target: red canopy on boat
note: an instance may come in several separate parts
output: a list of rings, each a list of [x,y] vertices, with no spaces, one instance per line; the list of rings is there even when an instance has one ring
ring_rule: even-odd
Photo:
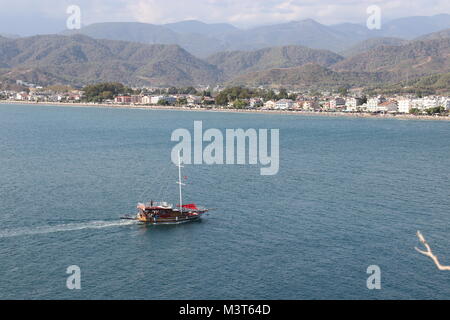
[[[185,204],[187,205],[183,205],[182,207],[188,209],[194,210],[198,210],[197,206],[195,205],[197,204]]]

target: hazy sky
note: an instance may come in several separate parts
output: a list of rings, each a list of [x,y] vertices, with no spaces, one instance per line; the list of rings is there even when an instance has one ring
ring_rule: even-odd
[[[206,22],[228,22],[240,27],[246,27],[311,18],[325,24],[333,24],[343,22],[365,22],[367,17],[366,11],[367,7],[374,4],[381,7],[383,18],[387,20],[399,17],[418,15],[432,15],[442,13],[450,13],[450,0],[68,0],[0,0],[0,32],[5,33],[27,35],[39,33],[52,33],[64,30],[67,17],[66,10],[69,5],[78,5],[81,9],[83,25],[97,22],[116,21],[134,21],[158,24],[191,19],[200,20]]]

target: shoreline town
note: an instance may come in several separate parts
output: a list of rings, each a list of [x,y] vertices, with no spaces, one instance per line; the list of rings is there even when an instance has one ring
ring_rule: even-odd
[[[27,90],[8,90],[0,91],[0,104],[9,104],[69,106],[88,107],[128,108],[138,109],[223,112],[246,113],[284,114],[291,114],[309,116],[321,116],[394,119],[409,120],[450,120],[450,97],[434,95],[430,96],[417,96],[413,95],[397,96],[380,96],[368,97],[350,92],[336,93],[323,92],[319,94],[304,94],[279,90],[272,90],[270,95],[264,97],[243,95],[245,88],[237,88],[227,89],[213,93],[205,91],[201,94],[193,88],[194,93],[171,93],[170,89],[144,90],[127,94],[122,93],[111,95],[107,98],[91,102],[85,91],[72,89],[60,92],[51,89],[33,86],[28,84]],[[237,99],[228,90],[237,90]]]

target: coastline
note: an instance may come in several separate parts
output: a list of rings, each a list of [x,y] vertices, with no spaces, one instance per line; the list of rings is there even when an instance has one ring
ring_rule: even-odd
[[[330,117],[370,118],[371,119],[386,119],[409,120],[421,120],[450,121],[450,116],[436,116],[400,114],[395,115],[389,114],[350,113],[344,112],[319,112],[283,110],[260,110],[238,109],[230,109],[212,108],[208,109],[202,108],[195,108],[168,106],[151,106],[123,104],[124,105],[110,104],[78,103],[45,102],[13,101],[0,100],[0,104],[30,105],[43,106],[77,107],[96,108],[127,109],[152,110],[169,110],[180,111],[213,112],[236,113],[261,114],[286,115]]]

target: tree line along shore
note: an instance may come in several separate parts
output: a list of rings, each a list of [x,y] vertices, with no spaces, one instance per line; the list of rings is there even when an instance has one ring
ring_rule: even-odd
[[[237,87],[218,89],[189,87],[185,88],[131,88],[119,83],[102,83],[86,86],[80,90],[65,86],[55,86],[44,88],[36,87],[25,90],[6,90],[0,92],[0,101],[4,103],[15,103],[61,105],[111,107],[183,110],[193,110],[271,113],[334,116],[369,117],[376,117],[406,119],[436,119],[449,120],[450,97],[442,96],[423,96],[415,95],[401,96],[397,95],[387,96],[366,96],[358,92],[351,92],[347,89],[343,88],[335,92],[314,92],[304,93],[282,89],[253,89],[242,87]]]

